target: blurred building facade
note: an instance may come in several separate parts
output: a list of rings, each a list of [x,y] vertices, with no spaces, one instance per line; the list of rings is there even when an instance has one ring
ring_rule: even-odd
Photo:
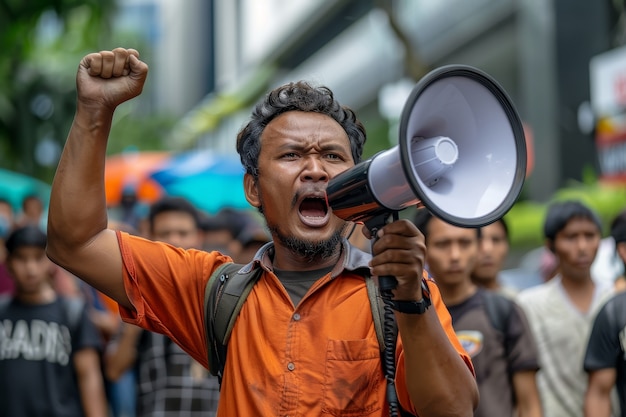
[[[581,129],[581,118],[590,101],[590,61],[595,56],[616,47],[617,2],[606,0],[300,0],[127,0],[122,2],[122,13],[132,7],[153,7],[158,33],[154,38],[155,62],[150,88],[156,88],[156,103],[181,115],[181,123],[172,135],[172,148],[195,146],[229,152],[235,152],[235,137],[249,113],[250,105],[270,88],[287,81],[305,79],[329,86],[343,103],[355,108],[368,129],[370,147],[367,154],[396,144],[397,129],[394,124],[412,85],[429,70],[450,63],[473,65],[492,75],[508,92],[533,139],[534,168],[526,183],[527,197],[544,201],[569,179],[581,179],[585,167],[599,168],[593,129]]]

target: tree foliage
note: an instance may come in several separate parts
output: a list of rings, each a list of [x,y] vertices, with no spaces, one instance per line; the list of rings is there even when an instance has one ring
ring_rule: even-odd
[[[89,1],[67,0],[46,1],[40,0],[0,0],[0,46],[3,52],[0,56],[0,166],[45,179],[49,178],[65,135],[74,112],[74,77],[76,64],[84,52],[103,43],[103,34],[108,33],[108,18],[115,9],[114,0],[93,0]]]
[[[20,172],[50,182],[75,111],[75,76],[78,63],[85,54],[95,50],[110,49],[114,45],[130,44],[148,53],[149,49],[138,34],[123,32],[113,25],[117,11],[116,0],[0,0],[0,46],[3,52],[0,56],[0,167]],[[119,151],[130,144],[139,149],[160,147],[173,121],[166,117],[149,115],[134,118],[124,114],[115,118],[110,148]]]

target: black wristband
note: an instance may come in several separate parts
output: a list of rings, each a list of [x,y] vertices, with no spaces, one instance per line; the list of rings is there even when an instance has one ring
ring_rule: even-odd
[[[409,314],[424,314],[431,305],[430,293],[427,286],[426,282],[422,279],[422,291],[423,297],[420,301],[410,300],[392,300],[392,308],[397,311],[402,313]]]
[[[418,301],[409,301],[393,300],[393,309],[402,313],[409,314],[421,314],[425,313],[428,308],[431,304],[430,299],[425,297]]]

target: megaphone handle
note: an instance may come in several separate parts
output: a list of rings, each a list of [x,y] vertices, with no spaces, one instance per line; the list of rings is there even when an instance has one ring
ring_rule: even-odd
[[[364,223],[370,231],[372,237],[372,241],[371,245],[373,254],[373,246],[377,239],[376,235],[379,229],[385,225],[390,214],[392,215],[394,221],[398,220],[399,216],[397,211],[393,211],[382,216],[375,217]],[[389,275],[385,276],[379,276],[378,279],[379,290],[380,290],[382,294],[390,293],[392,290],[396,288],[398,283],[396,278],[394,276]]]
[[[389,292],[394,289],[396,288],[398,283],[396,278],[393,276],[388,275],[390,276],[381,276],[378,278],[380,291],[383,292]]]

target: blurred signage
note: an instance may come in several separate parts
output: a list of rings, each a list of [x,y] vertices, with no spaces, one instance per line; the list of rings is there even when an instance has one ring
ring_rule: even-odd
[[[626,183],[626,46],[597,55],[590,60],[590,91],[591,105],[596,121],[596,129],[595,140],[601,173],[601,179],[605,182]]]
[[[599,132],[596,136],[596,145],[601,171],[601,178],[604,182],[619,183],[626,183],[626,128],[622,127],[620,130],[611,132]]]
[[[590,61],[590,92],[592,108],[596,116],[601,117],[605,117],[620,113],[626,108],[626,45],[595,56]]]

